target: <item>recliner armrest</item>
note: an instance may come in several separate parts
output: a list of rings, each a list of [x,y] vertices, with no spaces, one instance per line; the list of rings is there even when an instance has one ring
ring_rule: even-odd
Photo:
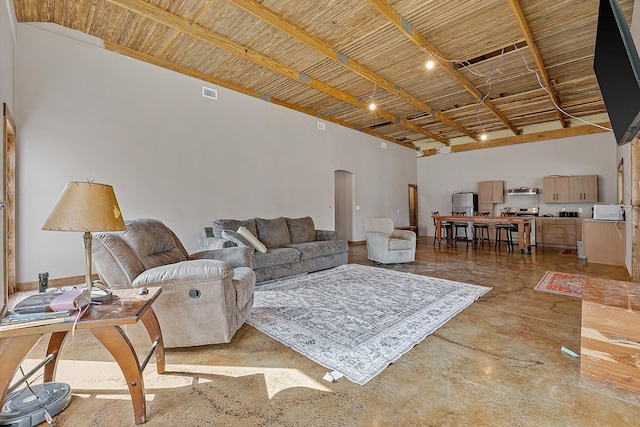
[[[204,259],[224,261],[229,264],[234,268],[241,267],[246,267],[253,268],[252,255],[255,249],[244,246],[234,247],[212,250],[201,251],[190,255],[188,259],[195,260]]]
[[[143,286],[168,286],[189,283],[205,283],[224,279],[234,274],[232,266],[226,262],[208,259],[203,259],[199,260],[186,261],[155,267],[145,271],[135,278],[131,286],[135,288]]]

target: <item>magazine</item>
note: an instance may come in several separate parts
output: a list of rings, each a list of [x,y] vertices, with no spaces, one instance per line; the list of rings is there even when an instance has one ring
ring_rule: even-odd
[[[30,295],[15,304],[12,310],[16,313],[37,313],[63,311],[77,310],[86,306],[90,303],[90,295],[86,288],[69,290],[65,292],[45,293],[38,293]]]
[[[76,310],[71,312],[67,311],[57,312],[49,312],[22,314],[14,313],[7,316],[0,321],[0,331],[53,324],[67,322],[72,322],[80,318],[86,311],[86,309],[82,310]]]

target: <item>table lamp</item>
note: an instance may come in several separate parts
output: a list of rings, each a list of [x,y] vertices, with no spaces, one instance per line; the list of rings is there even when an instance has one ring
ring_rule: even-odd
[[[43,226],[43,230],[56,231],[67,231],[84,232],[84,242],[86,261],[86,283],[90,296],[92,289],[91,271],[92,267],[92,239],[91,232],[116,231],[121,231],[126,229],[112,186],[86,181],[88,182],[68,182],[54,208]]]

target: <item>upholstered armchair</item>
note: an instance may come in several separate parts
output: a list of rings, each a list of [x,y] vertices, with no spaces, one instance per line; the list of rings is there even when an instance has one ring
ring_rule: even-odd
[[[93,233],[93,260],[100,279],[114,291],[121,288],[162,287],[162,292],[153,306],[162,330],[165,347],[184,347],[229,342],[234,334],[245,321],[253,304],[255,279],[251,261],[251,248],[237,247],[206,251],[189,255],[175,234],[160,221],[152,219],[125,220],[126,230],[122,232]]]
[[[413,262],[415,258],[416,236],[413,231],[401,230],[394,230],[394,226],[392,220],[388,218],[363,218],[363,225],[366,241],[368,255],[368,259],[381,264],[389,264]]]

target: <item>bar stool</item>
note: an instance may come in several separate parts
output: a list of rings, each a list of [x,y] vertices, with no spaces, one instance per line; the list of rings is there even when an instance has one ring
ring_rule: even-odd
[[[499,250],[501,246],[501,242],[504,241],[507,245],[507,250],[513,250],[514,246],[513,247],[512,231],[515,229],[514,224],[508,223],[496,223],[495,226],[496,234],[496,238],[495,247]],[[515,216],[511,213],[507,212],[502,212],[500,217],[510,217]],[[504,240],[502,238],[502,234],[503,230],[506,234]]]
[[[463,228],[464,232],[464,238],[468,247],[469,244],[467,228],[468,230],[468,221],[455,221],[455,219],[452,223],[453,231],[453,241],[457,242],[458,238],[458,230]],[[467,217],[466,212],[462,211],[458,211],[456,212],[452,212],[452,216]]]
[[[453,234],[452,231],[452,223],[445,221],[441,221],[441,235],[445,240],[448,246]],[[432,217],[440,215],[439,211],[431,211]],[[437,221],[433,217],[434,227],[437,227]],[[433,244],[435,247],[437,232],[437,228],[436,231],[436,235],[434,238]],[[438,242],[439,245],[442,242]]]
[[[490,240],[489,231],[490,224],[483,222],[473,222],[473,240],[476,245],[480,243],[483,245],[485,240],[490,244]],[[483,216],[488,217],[491,212],[476,212],[474,216]],[[478,237],[477,230],[481,231],[480,232],[480,237]],[[486,236],[484,235],[486,231]]]

